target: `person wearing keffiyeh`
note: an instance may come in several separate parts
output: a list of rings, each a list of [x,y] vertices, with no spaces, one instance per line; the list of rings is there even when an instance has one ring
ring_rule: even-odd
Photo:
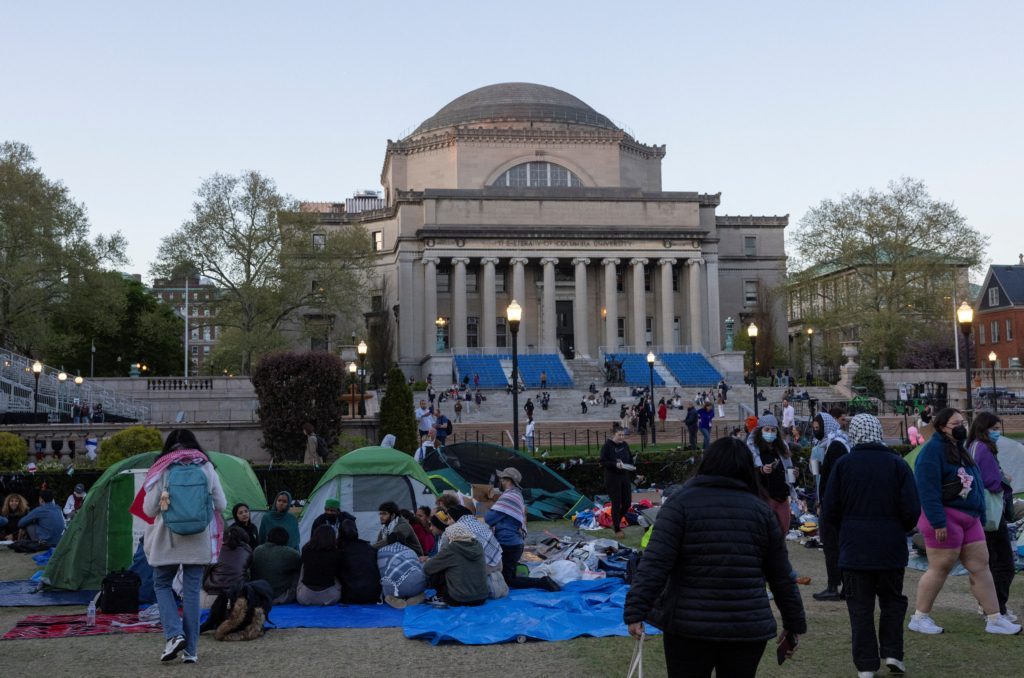
[[[852,445],[837,419],[828,413],[823,411],[815,415],[812,426],[817,443],[812,451],[811,461],[818,460],[817,493],[819,505],[823,502],[829,477],[837,461],[848,453]],[[827,588],[811,596],[816,600],[821,601],[841,601],[840,587],[842,582],[842,573],[839,567],[839,554],[838,531],[831,525],[819,522],[819,538],[822,544],[825,560],[827,576]]]
[[[502,576],[510,588],[546,588],[550,590],[558,590],[558,586],[547,577],[541,579],[518,577],[516,573],[520,559],[524,550],[524,540],[526,533],[526,509],[521,487],[522,477],[519,471],[512,466],[497,473],[502,493],[491,509],[485,514],[485,521],[493,530],[502,551]]]

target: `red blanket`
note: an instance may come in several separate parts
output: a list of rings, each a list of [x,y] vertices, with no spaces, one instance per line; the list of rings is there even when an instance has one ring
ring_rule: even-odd
[[[153,625],[124,627],[115,626],[114,622],[125,624],[134,624],[139,621],[137,613],[110,614],[97,613],[95,626],[86,626],[86,614],[68,615],[31,615],[20,621],[2,637],[2,640],[59,638],[126,633],[148,633],[160,631],[161,627],[157,624]]]

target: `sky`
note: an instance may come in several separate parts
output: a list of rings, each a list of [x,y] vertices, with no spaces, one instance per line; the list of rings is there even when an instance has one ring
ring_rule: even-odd
[[[362,189],[377,189],[387,140],[400,138],[455,97],[483,85],[513,81],[543,83],[572,93],[646,143],[668,145],[663,165],[663,189],[723,193],[719,214],[788,214],[795,225],[811,205],[907,176],[923,180],[935,198],[954,203],[972,226],[990,237],[989,262],[1013,264],[1024,249],[1020,213],[1024,150],[1024,53],[1020,40],[1024,2],[884,2],[536,2],[497,4],[473,2],[183,2],[172,3],[94,2],[2,3],[0,15],[0,139],[30,144],[44,173],[65,183],[74,198],[86,205],[94,232],[123,232],[129,240],[130,271],[147,275],[161,240],[188,219],[197,186],[211,174],[257,170],[275,179],[280,190],[301,200],[339,201]]]

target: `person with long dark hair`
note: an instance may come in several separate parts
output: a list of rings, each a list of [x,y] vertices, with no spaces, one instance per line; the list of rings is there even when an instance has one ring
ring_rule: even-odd
[[[952,408],[946,408],[936,413],[932,422],[935,432],[920,452],[915,463],[915,478],[922,507],[922,513],[917,525],[924,538],[928,561],[928,569],[919,581],[916,598],[916,609],[908,626],[910,630],[931,635],[944,632],[930,616],[933,603],[958,559],[969,572],[971,589],[986,616],[986,632],[1007,635],[1019,633],[1022,627],[1001,615],[989,562],[984,529],[985,504],[983,482],[977,465],[965,447],[968,434],[963,414]]]
[[[617,539],[622,539],[624,535],[622,524],[623,517],[630,507],[631,501],[631,473],[635,469],[633,456],[628,444],[625,440],[625,431],[618,427],[604,444],[600,453],[600,464],[604,471],[605,486],[611,502],[612,528]]]
[[[321,525],[314,530],[309,541],[303,546],[301,551],[302,567],[296,591],[296,600],[299,605],[317,606],[334,605],[340,600],[341,588],[336,578],[340,564],[340,553],[337,548],[335,531],[328,525]]]
[[[665,502],[657,516],[651,538],[625,601],[624,620],[631,634],[638,637],[643,633],[645,620],[662,630],[668,676],[724,676],[738,678],[754,676],[768,640],[776,636],[777,626],[765,587],[769,587],[782,617],[783,631],[779,638],[795,645],[807,628],[803,607],[788,558],[785,537],[774,514],[761,497],[756,468],[750,463],[750,453],[742,441],[727,436],[710,445],[694,478]]]
[[[997,443],[1002,434],[1002,420],[991,412],[980,412],[976,416],[969,431],[966,446],[969,453],[976,463],[986,492],[1001,503],[998,522],[991,516],[987,516],[985,536],[989,559],[989,568],[992,575],[1001,615],[1016,623],[1017,617],[1007,607],[1009,592],[1015,573],[1015,561],[1009,533],[1007,517],[1011,512],[1013,501],[1012,488],[999,463]]]
[[[184,663],[196,663],[200,620],[200,588],[205,567],[218,559],[224,526],[221,513],[226,507],[226,498],[215,468],[192,432],[186,429],[175,429],[168,434],[161,452],[147,473],[140,490],[131,508],[132,513],[147,522],[143,543],[146,556],[154,571],[154,587],[166,642],[160,661],[171,661],[183,652]],[[185,480],[196,480],[197,468],[207,482],[206,506],[190,501],[174,500],[180,478],[182,493],[187,496]],[[191,532],[180,525],[194,513],[210,516],[208,524],[198,532]],[[180,567],[183,575],[181,613],[171,585]]]
[[[770,507],[777,518],[781,530],[784,536],[789,533],[792,517],[792,511],[790,503],[790,489],[786,479],[784,460],[786,453],[786,447],[781,435],[776,417],[770,414],[765,414],[758,419],[757,426],[749,436],[747,444],[753,456],[759,482],[765,493]]]
[[[260,544],[258,529],[252,521],[250,509],[243,501],[234,505],[232,509],[232,515],[234,522],[232,527],[237,526],[245,530],[248,537],[248,543],[253,549]]]
[[[379,602],[382,593],[380,577],[377,562],[377,550],[367,542],[359,538],[355,522],[347,519],[341,522],[338,535],[339,551],[339,559],[338,580],[341,586],[341,602],[347,604],[373,604]]]

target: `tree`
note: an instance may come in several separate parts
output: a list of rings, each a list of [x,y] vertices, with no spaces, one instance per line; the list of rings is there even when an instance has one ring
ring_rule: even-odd
[[[27,145],[16,142],[4,142],[0,147],[0,347],[10,348],[30,356],[37,356],[42,352],[51,328],[47,310],[66,298],[68,285],[103,267],[127,263],[124,255],[126,241],[120,233],[90,239],[89,224],[84,206],[74,201],[64,185],[45,176],[36,164],[36,159]]]
[[[325,352],[277,353],[264,357],[253,372],[252,381],[259,403],[258,410],[265,448],[272,453],[272,459],[299,461],[303,460],[306,440],[302,428],[304,422],[310,422],[316,432],[332,447],[338,436],[342,414],[341,396],[346,384],[345,368],[339,357]]]
[[[413,395],[400,368],[394,366],[388,372],[386,390],[380,404],[380,435],[394,434],[396,438],[395,448],[411,454],[418,446],[417,428],[413,405]]]
[[[819,329],[842,328],[849,339],[860,339],[863,363],[875,361],[880,365],[899,365],[904,357],[908,341],[936,332],[941,323],[948,320],[951,296],[966,298],[967,273],[979,269],[989,239],[970,226],[953,204],[932,199],[922,181],[906,178],[890,183],[886,191],[871,189],[848,194],[838,201],[826,200],[809,210],[800,223],[793,239],[797,252],[797,266],[803,270],[793,276],[794,286],[815,297],[803,319]]]
[[[389,290],[386,277],[382,277],[379,286],[371,300],[371,308],[367,315],[368,335],[367,339],[368,349],[367,360],[373,383],[382,384],[385,380],[392,363],[395,350],[395,326],[391,309]]]
[[[334,318],[341,318],[342,325],[357,317],[364,304],[366,274],[372,253],[369,235],[357,224],[341,225],[328,232],[319,225],[317,215],[301,211],[296,201],[279,193],[274,181],[252,170],[236,176],[216,174],[202,182],[189,220],[162,241],[152,273],[165,278],[188,267],[211,279],[222,292],[212,305],[217,325],[227,331],[234,330],[231,340],[238,357],[238,372],[249,375],[254,359],[280,346],[280,334],[302,308],[324,321],[297,325],[305,332],[315,332],[325,325],[333,336],[356,327],[335,327]]]

